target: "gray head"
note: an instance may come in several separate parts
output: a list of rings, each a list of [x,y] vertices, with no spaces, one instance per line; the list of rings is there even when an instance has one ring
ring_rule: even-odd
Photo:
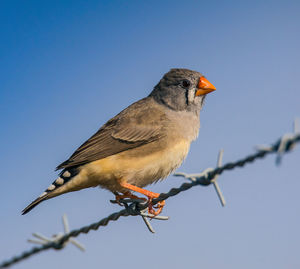
[[[171,109],[177,111],[192,111],[198,114],[202,108],[203,104],[206,94],[215,90],[216,88],[199,72],[186,69],[172,69],[167,73],[166,73],[160,81],[154,88],[149,96],[153,97],[157,102],[165,105]]]

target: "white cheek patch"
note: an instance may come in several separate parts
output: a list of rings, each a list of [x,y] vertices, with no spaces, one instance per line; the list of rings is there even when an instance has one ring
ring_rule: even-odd
[[[188,100],[188,104],[190,104],[194,103],[195,95],[195,89],[193,88],[188,90],[188,94],[187,98]]]

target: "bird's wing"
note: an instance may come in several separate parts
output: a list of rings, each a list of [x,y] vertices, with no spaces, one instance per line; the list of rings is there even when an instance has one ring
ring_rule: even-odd
[[[151,105],[152,99],[150,98],[145,98],[131,105],[109,121],[98,130],[94,135],[78,148],[68,160],[59,165],[56,169],[60,169],[72,167],[80,165],[104,158],[127,150],[132,149],[157,140],[164,136],[164,130],[165,114],[155,106]]]

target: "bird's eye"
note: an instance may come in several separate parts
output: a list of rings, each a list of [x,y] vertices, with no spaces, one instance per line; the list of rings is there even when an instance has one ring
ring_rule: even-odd
[[[189,88],[191,84],[190,81],[186,80],[183,80],[181,83],[181,85],[185,88]]]

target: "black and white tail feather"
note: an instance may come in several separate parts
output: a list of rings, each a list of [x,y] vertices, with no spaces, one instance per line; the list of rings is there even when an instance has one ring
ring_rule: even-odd
[[[60,173],[58,178],[43,192],[40,196],[31,203],[22,211],[22,215],[26,214],[30,211],[36,206],[43,201],[44,201],[52,197],[51,193],[55,190],[62,186],[68,182],[74,177],[78,174],[78,169],[74,168],[68,168],[70,169],[65,169]]]

